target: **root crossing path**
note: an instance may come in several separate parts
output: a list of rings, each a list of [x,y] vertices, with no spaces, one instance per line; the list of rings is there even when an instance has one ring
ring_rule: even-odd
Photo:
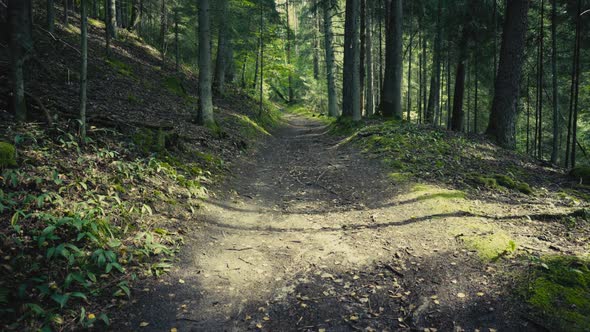
[[[466,250],[461,240],[473,224],[482,225],[475,231],[495,232],[500,227],[494,220],[469,213],[472,202],[450,190],[431,185],[394,181],[379,159],[366,156],[355,146],[327,133],[328,128],[320,122],[287,114],[285,124],[275,132],[255,155],[235,166],[231,177],[209,198],[205,200],[193,234],[187,235],[179,266],[160,280],[144,282],[135,292],[135,299],[115,323],[117,330],[168,331],[238,331],[251,330],[280,331],[390,331],[414,329],[452,330],[497,329],[535,330],[514,312],[508,300],[506,281],[499,271],[511,268],[501,264],[483,263],[474,251]]]

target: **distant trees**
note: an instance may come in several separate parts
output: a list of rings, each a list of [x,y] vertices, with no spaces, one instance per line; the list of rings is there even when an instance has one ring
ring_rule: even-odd
[[[505,23],[504,23],[498,71],[495,84],[495,92],[488,126],[486,133],[491,137],[501,146],[511,149],[516,147],[516,138],[515,134],[517,109],[522,66],[524,59],[524,45],[528,19],[529,0],[512,0],[507,2]]]

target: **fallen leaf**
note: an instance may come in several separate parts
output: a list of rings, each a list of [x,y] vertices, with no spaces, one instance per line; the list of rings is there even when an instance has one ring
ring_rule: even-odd
[[[354,315],[351,315],[349,318],[349,320],[353,321],[357,321],[359,319],[358,316]]]
[[[177,328],[172,328],[171,327],[170,332],[178,332]]]
[[[182,279],[180,279],[177,281],[181,284],[184,284],[186,282]]]
[[[461,298],[465,298],[467,296],[463,293],[457,293],[457,297]]]
[[[440,304],[440,301],[438,300],[433,300],[434,303],[438,305]]]
[[[142,322],[138,325],[141,327],[145,327],[149,325],[149,323],[147,322]]]
[[[482,292],[478,292],[477,295],[477,296],[481,297],[484,296],[484,293]]]
[[[258,329],[262,329],[262,324],[258,323],[257,325],[256,323],[256,326]]]
[[[264,316],[263,319],[265,321],[269,321],[270,319],[268,316]]]

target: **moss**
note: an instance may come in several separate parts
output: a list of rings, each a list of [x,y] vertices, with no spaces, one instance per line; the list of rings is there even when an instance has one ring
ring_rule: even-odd
[[[497,188],[498,184],[495,178],[488,177],[476,175],[472,176],[472,180],[476,183],[480,185],[484,186],[488,188]]]
[[[517,246],[516,242],[505,232],[501,231],[497,231],[490,234],[466,236],[462,239],[467,247],[477,251],[479,257],[484,261],[494,261],[504,256],[511,254],[516,250]]]
[[[173,94],[183,97],[187,97],[187,94],[184,88],[180,79],[180,78],[173,76],[169,76],[163,81],[163,85],[167,90]]]
[[[590,183],[590,166],[579,166],[574,168],[570,171],[570,175],[578,179],[581,179],[583,183]]]
[[[88,22],[90,25],[100,29],[104,29],[105,27],[105,26],[104,22],[91,18],[88,18]]]
[[[500,174],[495,174],[494,177],[499,185],[510,189],[515,189],[516,187],[516,182],[510,177],[506,175]]]
[[[431,193],[423,195],[416,199],[420,201],[432,199],[464,199],[465,197],[465,193],[461,191],[448,191],[450,192],[445,192]]]
[[[127,191],[121,184],[117,183],[114,183],[116,184],[112,184],[114,185],[112,186],[114,190],[120,193],[124,193],[123,194],[127,192]]]
[[[16,157],[16,149],[14,145],[4,142],[0,142],[0,168],[10,167],[14,167],[17,166]]]
[[[134,77],[132,69],[129,65],[121,61],[114,59],[107,59],[106,62],[109,65],[119,73],[120,75],[128,77]]]
[[[130,93],[129,93],[127,97],[127,99],[130,103],[135,104],[139,104],[139,99],[134,94]]]
[[[392,172],[388,174],[388,178],[394,182],[399,183],[408,181],[411,176],[412,175],[408,173]]]
[[[165,152],[166,148],[166,141],[167,133],[161,129],[157,130],[152,130],[144,128],[137,130],[132,136],[133,143],[144,153],[156,152],[161,153]]]
[[[527,195],[531,195],[533,192],[533,191],[529,184],[524,182],[518,182],[516,185],[516,189],[521,192]]]
[[[271,135],[265,128],[254,121],[249,117],[245,115],[232,114],[237,118],[241,125],[241,135],[247,138],[255,138],[261,135],[265,135],[269,136]]]
[[[533,308],[537,315],[554,330],[573,331],[587,331],[590,326],[590,262],[576,257],[555,256],[542,259],[539,269],[534,270],[532,278],[525,293],[527,303]]]

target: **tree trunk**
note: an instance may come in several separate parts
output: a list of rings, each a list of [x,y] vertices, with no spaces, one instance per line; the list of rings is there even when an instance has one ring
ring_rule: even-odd
[[[359,0],[346,0],[345,23],[344,50],[343,83],[343,109],[342,116],[352,118],[354,122],[361,120],[360,103],[360,41],[359,20],[360,4]]]
[[[166,48],[166,44],[167,22],[167,13],[166,0],[161,0],[160,23],[160,48],[162,60],[162,61],[164,65],[165,60]],[[199,49],[202,45],[201,42],[200,44],[199,42]]]
[[[370,4],[374,3],[371,1],[366,9],[365,29],[366,55],[366,72],[367,76],[366,85],[366,102],[365,109],[367,118],[374,114],[374,83],[373,77],[374,75],[373,66],[372,39],[371,29],[372,23],[372,12],[371,9],[375,8]]]
[[[409,30],[410,39],[408,48],[409,48],[408,72],[407,81],[407,108],[406,112],[407,112],[406,120],[410,123],[411,117],[411,89],[412,67],[412,60],[413,32],[413,22],[412,3],[410,3],[410,15],[409,19],[410,31]]]
[[[116,4],[115,0],[107,0],[107,8],[106,12],[108,13],[107,17],[108,23],[108,32],[111,38],[117,38],[117,29],[116,12]]]
[[[208,126],[213,126],[214,124],[212,96],[211,67],[211,42],[210,19],[210,13],[209,0],[199,0],[198,12],[199,16],[199,108],[197,120],[198,124]]]
[[[316,10],[313,13],[314,28],[313,39],[313,76],[315,80],[319,80],[319,71],[320,73],[319,64],[319,51],[320,45],[318,33],[320,28],[319,23],[318,7],[317,0],[313,0],[312,5]]]
[[[142,13],[141,9],[143,0],[133,0],[132,2],[131,15],[131,23],[129,28],[133,31],[137,30],[140,24],[142,17]]]
[[[455,80],[455,85],[451,126],[451,130],[460,132],[463,131],[463,120],[464,118],[463,105],[465,89],[465,63],[467,59],[468,30],[467,25],[463,29],[459,50],[459,55]]]
[[[86,115],[87,93],[87,61],[88,57],[87,55],[88,51],[87,34],[87,14],[88,0],[81,0],[80,6],[81,12],[81,56],[80,79],[80,136],[82,140],[82,143],[84,143],[86,136]]]
[[[432,74],[430,84],[430,94],[428,100],[428,104],[426,109],[425,120],[426,123],[433,124],[435,115],[439,113],[440,87],[441,57],[442,28],[441,26],[442,4],[442,0],[438,0],[437,30],[434,41],[434,50],[432,66]]]
[[[543,139],[542,141],[543,133],[543,105],[544,97],[543,99],[544,89],[544,6],[544,0],[541,0],[541,8],[539,40],[538,67],[538,81],[537,85],[538,97],[538,108],[537,110],[538,114],[537,153],[537,158],[543,159]]]
[[[7,13],[9,28],[9,48],[11,65],[12,93],[12,105],[16,121],[20,123],[26,121],[27,113],[25,98],[25,88],[24,65],[29,52],[32,47],[32,43],[30,29],[30,20],[31,0],[9,0],[7,3]]]
[[[69,25],[69,0],[63,0],[64,15],[63,19],[65,27]]]
[[[329,1],[323,1],[324,33],[325,58],[326,66],[327,85],[328,101],[328,116],[335,117],[339,116],[339,112],[337,102],[335,79],[335,68],[334,61],[335,61],[333,45],[332,18],[332,9]]]
[[[227,17],[228,11],[228,0],[222,0],[220,5],[221,11],[219,17],[218,47],[217,52],[216,62],[215,83],[215,87],[217,91],[220,95],[224,95],[225,79],[227,54],[227,44],[228,26],[228,22],[231,21],[229,17]]]
[[[573,84],[571,108],[572,117],[571,126],[572,135],[571,148],[571,166],[573,169],[576,165],[576,153],[577,133],[578,111],[579,88],[580,78],[580,58],[581,36],[581,0],[578,0],[578,7],[576,23],[576,40],[574,60],[573,75],[572,86]]]
[[[179,72],[180,58],[179,35],[178,22],[179,21],[178,12],[178,8],[175,8],[174,15],[174,21],[175,49],[175,70],[177,73]]]
[[[264,9],[262,0],[260,2],[260,22],[259,26],[260,30],[260,73],[259,96],[259,117],[261,117],[263,113],[263,97],[264,85],[263,87],[264,81],[264,41],[263,37],[264,27]]]
[[[47,23],[46,21],[47,29],[48,31],[52,33],[54,32],[55,20],[55,5],[54,0],[47,0],[47,6],[46,15]]]
[[[287,64],[290,68],[291,62],[291,34],[290,19],[289,0],[286,0],[285,3],[286,15],[287,31],[286,52]],[[293,81],[291,71],[289,68],[288,81],[288,91],[289,103],[292,103],[294,101],[293,86],[292,87]]]
[[[559,109],[558,99],[557,64],[557,42],[556,38],[557,20],[557,0],[553,0],[552,7],[552,24],[551,28],[552,42],[552,83],[553,105],[553,135],[552,148],[551,161],[553,164],[557,164],[558,155],[559,135],[559,123],[558,119]]]
[[[522,65],[524,60],[524,55],[525,37],[527,28],[529,0],[512,0],[507,2],[505,19],[503,31],[499,65],[495,86],[495,90],[489,122],[486,133],[496,141],[500,146],[511,149],[515,149],[516,145],[515,136],[515,123]]]
[[[366,75],[365,67],[366,37],[365,33],[366,27],[366,4],[367,0],[360,0],[360,43],[359,66],[359,78],[360,88],[359,86],[360,94],[360,112],[362,117],[364,108],[365,94],[365,73]]]
[[[382,113],[383,117],[401,119],[402,115],[401,85],[402,73],[402,0],[392,0],[389,14],[389,18],[387,26],[386,45],[386,53],[385,76],[380,108]]]
[[[120,28],[124,27],[123,26],[121,11],[122,9],[122,5],[121,0],[113,0],[116,4],[115,12],[116,18],[117,27]]]

